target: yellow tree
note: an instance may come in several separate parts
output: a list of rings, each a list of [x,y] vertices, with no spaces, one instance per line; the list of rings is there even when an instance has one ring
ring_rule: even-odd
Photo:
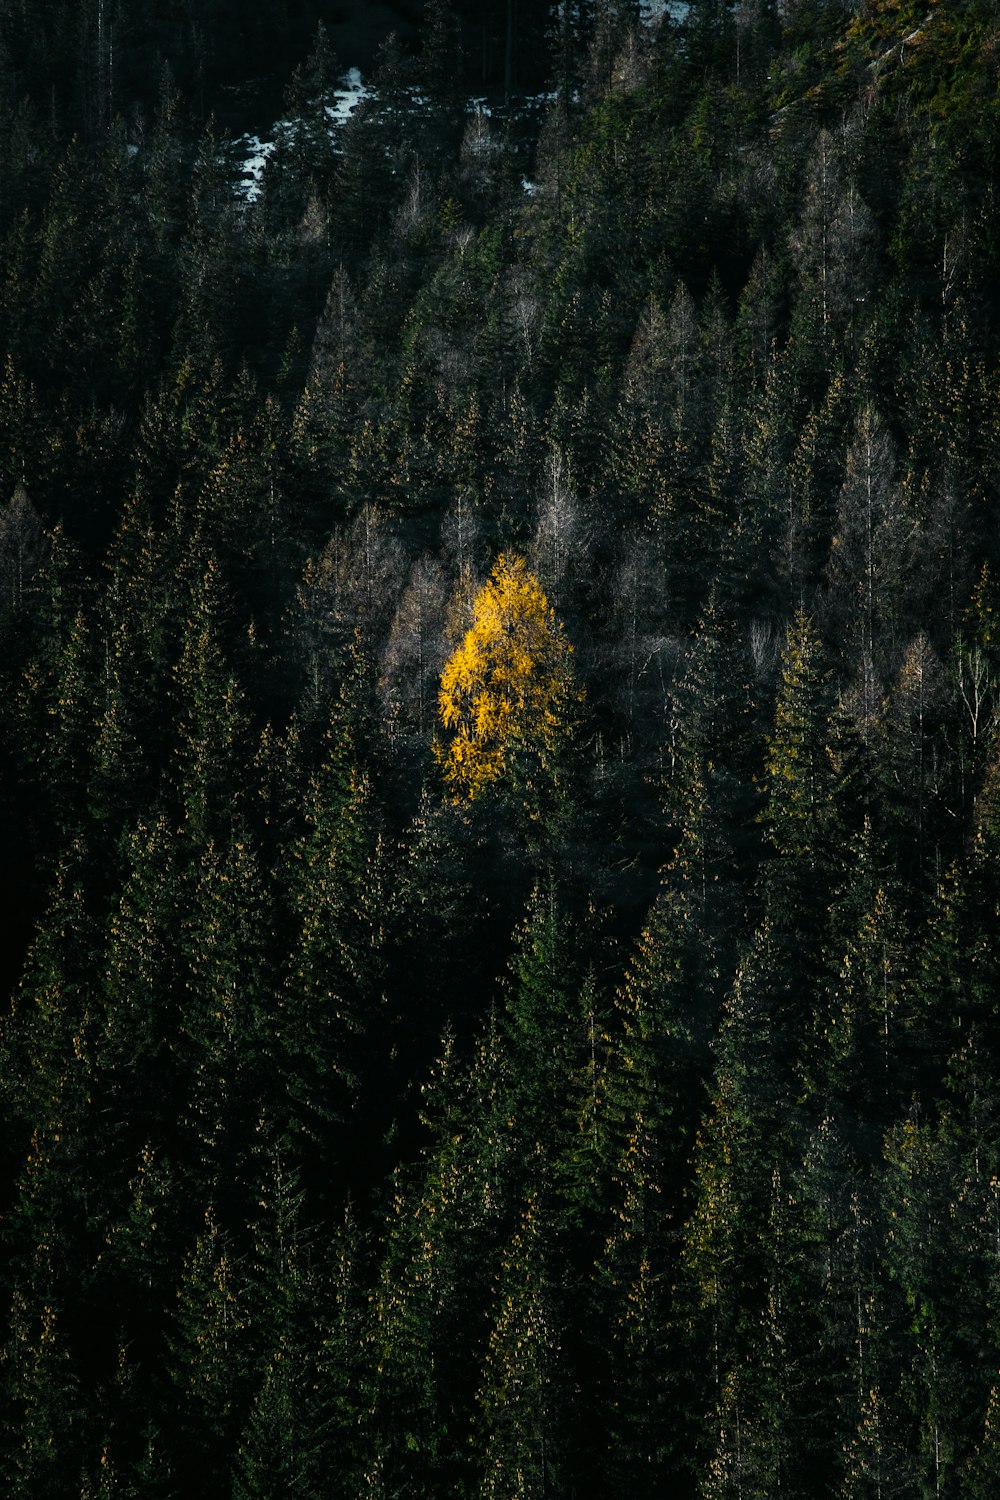
[[[473,602],[473,622],[443,670],[439,695],[440,716],[450,738],[435,745],[435,753],[454,798],[473,798],[518,766],[527,769],[529,785],[535,767],[549,779],[555,775],[559,753],[572,731],[574,710],[582,697],[574,682],[571,661],[572,649],[538,581],[519,555],[502,554]]]

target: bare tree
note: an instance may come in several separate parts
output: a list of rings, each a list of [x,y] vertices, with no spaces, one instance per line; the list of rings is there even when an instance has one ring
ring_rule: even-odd
[[[394,227],[399,238],[405,240],[411,237],[423,223],[433,207],[433,196],[419,158],[415,156],[412,162],[404,196],[395,216]]]
[[[465,130],[459,156],[459,177],[468,192],[473,193],[478,200],[485,202],[493,187],[502,152],[502,147],[491,127],[489,116],[481,109],[477,109],[470,119]]]
[[[836,529],[827,566],[827,586],[824,611],[828,624],[840,633],[856,661],[878,678],[898,664],[899,628],[905,611],[907,587],[905,564],[916,522],[895,479],[895,448],[876,410],[867,405],[859,416],[855,435],[847,454],[846,473],[839,500]]]
[[[414,565],[394,617],[383,659],[379,687],[386,719],[393,734],[400,728],[424,736],[434,722],[437,682],[447,654],[445,625],[448,596],[447,580],[441,562],[424,556]]]
[[[610,631],[602,676],[608,684],[613,704],[623,720],[628,741],[645,738],[665,745],[670,739],[668,721],[672,706],[671,689],[675,674],[678,644],[666,631],[667,603],[663,596],[663,574],[656,552],[643,538],[630,534],[623,543],[608,582],[609,597],[607,613]]]
[[[34,588],[34,578],[46,555],[46,544],[40,519],[22,485],[17,485],[9,503],[0,513],[0,594],[5,615],[15,618],[25,612]]]
[[[686,430],[696,425],[699,412],[700,382],[702,348],[697,310],[691,294],[683,283],[679,283],[667,317],[665,335],[665,352],[668,371],[667,398],[670,423],[679,441]]]
[[[348,366],[356,338],[358,315],[357,301],[347,272],[341,266],[334,274],[321,318],[318,323],[313,343],[309,378],[310,384],[328,388],[333,385],[339,373]]]
[[[480,526],[477,511],[467,494],[460,489],[442,522],[442,542],[446,563],[456,581],[458,594],[463,602],[463,609],[469,612],[478,584],[478,547]],[[466,627],[467,621],[461,625],[462,632]]]
[[[579,502],[572,483],[568,462],[560,449],[552,448],[546,457],[542,485],[538,498],[536,531],[529,552],[529,560],[553,603],[558,605],[564,594],[568,576],[586,552],[587,536]]]
[[[874,254],[876,239],[876,226],[871,212],[853,180],[849,180],[836,210],[832,227],[832,241],[828,283],[829,312],[836,326],[856,340],[859,331],[870,322],[869,299],[874,279]]]
[[[790,237],[791,252],[806,296],[814,303],[824,335],[856,330],[856,326],[867,322],[867,304],[874,266],[875,222],[853,179],[844,180],[839,151],[833,137],[825,129],[820,132],[806,169],[806,194],[800,218]]]
[[[940,291],[942,306],[946,308],[954,299],[957,294],[967,261],[968,239],[966,214],[963,210],[962,215],[946,236],[942,248],[940,263]]]
[[[510,272],[505,303],[505,322],[513,339],[516,349],[527,369],[531,369],[541,323],[541,302],[535,294],[535,282],[529,269],[523,266],[517,266]]]
[[[334,532],[319,558],[309,560],[296,596],[300,611],[298,632],[307,670],[307,694],[315,706],[330,692],[347,648],[355,641],[373,661],[380,656],[402,583],[404,564],[403,550],[375,506],[363,506],[349,529]]]

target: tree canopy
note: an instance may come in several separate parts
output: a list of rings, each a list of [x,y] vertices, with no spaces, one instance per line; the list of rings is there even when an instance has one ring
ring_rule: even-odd
[[[521,556],[502,553],[472,604],[472,623],[443,670],[439,695],[440,718],[450,738],[435,747],[447,787],[456,798],[473,798],[506,776],[556,775],[558,756],[571,734],[580,698],[572,673],[572,648],[540,585]]]
[[[1000,1484],[1000,132],[998,0],[544,0],[256,0],[0,0],[0,1475],[11,1500],[589,1499],[996,1500]]]

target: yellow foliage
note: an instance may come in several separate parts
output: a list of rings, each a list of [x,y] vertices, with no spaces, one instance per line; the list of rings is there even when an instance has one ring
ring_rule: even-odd
[[[503,553],[473,603],[473,622],[443,671],[438,702],[442,723],[452,734],[447,744],[436,743],[435,753],[454,796],[473,798],[503,775],[519,752],[530,751],[544,770],[551,769],[558,750],[572,728],[571,711],[580,696],[573,683],[570,646],[539,583],[520,556]]]

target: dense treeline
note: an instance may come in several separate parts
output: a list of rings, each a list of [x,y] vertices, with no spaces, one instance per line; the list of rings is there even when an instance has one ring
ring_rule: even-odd
[[[385,41],[373,92],[341,126],[328,114],[340,70],[315,7],[22,3],[0,16],[0,735],[4,981],[11,998],[0,1032],[3,1480],[11,1497],[406,1496],[993,1497],[1000,1474],[1000,747],[997,8],[991,0],[693,3],[650,24],[625,0],[542,7],[426,5],[416,42]],[[281,130],[257,197],[247,196],[224,128],[226,91],[281,35],[290,49]],[[550,75],[544,110],[513,95],[529,58]],[[464,104],[488,80],[493,114]]]
[[[415,43],[450,46],[447,75],[453,87],[465,83],[467,92],[529,90],[544,86],[559,36],[543,5],[518,4],[516,0],[388,0],[375,6],[367,0],[256,0],[252,6],[221,0],[8,0],[0,19],[0,109],[60,139],[70,132],[95,143],[118,115],[138,131],[155,110],[159,83],[165,71],[174,79],[198,118],[239,119],[251,105],[260,108],[303,62],[303,54],[318,25],[327,29],[335,47],[345,51],[345,65],[368,67],[390,31],[412,52]],[[566,17],[566,26],[577,37],[588,20]]]

